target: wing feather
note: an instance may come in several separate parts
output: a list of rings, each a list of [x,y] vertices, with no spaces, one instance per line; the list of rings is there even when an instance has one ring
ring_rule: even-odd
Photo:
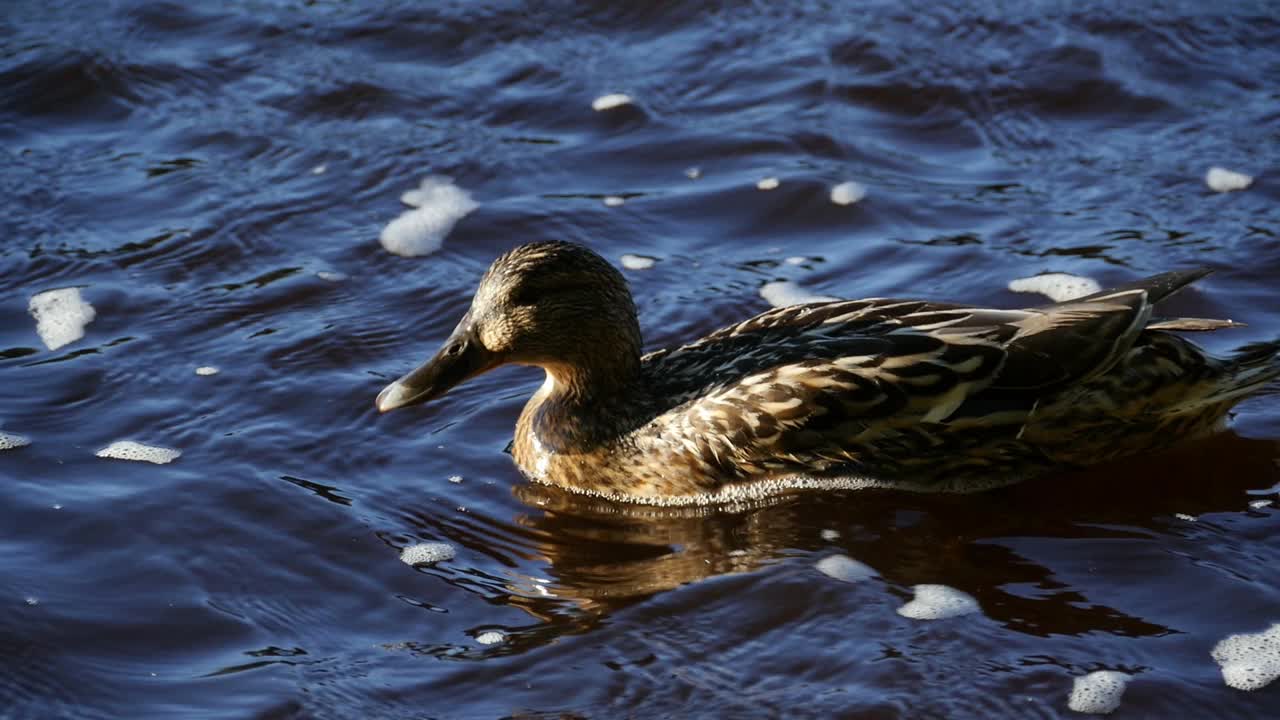
[[[1206,273],[1196,271],[1166,274],[1076,300],[1032,309],[1002,310],[911,300],[878,298],[797,305],[773,309],[684,346],[644,357],[647,379],[659,394],[677,404],[659,411],[659,425],[692,442],[699,453],[730,474],[856,468],[862,458],[873,457],[882,472],[884,457],[911,457],[913,452],[974,437],[989,426],[1008,435],[1010,453],[1019,429],[1041,396],[1103,374],[1127,354],[1151,320],[1153,304]],[[1159,321],[1167,329],[1212,329],[1231,325],[1225,321],[1177,319]],[[965,434],[947,435],[952,426],[965,428]]]

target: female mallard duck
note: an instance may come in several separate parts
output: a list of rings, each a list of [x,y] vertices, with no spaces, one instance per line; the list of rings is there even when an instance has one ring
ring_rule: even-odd
[[[622,274],[590,249],[567,242],[539,242],[515,248],[497,259],[483,277],[469,309],[435,357],[385,388],[376,399],[380,412],[427,401],[474,376],[506,363],[541,366],[547,376],[518,419],[512,454],[522,470],[534,480],[620,500],[660,504],[710,503],[802,487],[902,487],[920,490],[967,491],[1007,484],[1047,470],[1083,465],[1166,446],[1219,429],[1231,406],[1280,376],[1280,343],[1253,344],[1225,361],[1166,331],[1210,330],[1233,325],[1229,320],[1152,319],[1153,305],[1209,271],[1170,272],[1073,301],[1024,310],[984,309],[916,300],[871,299],[812,303],[774,309],[678,348],[643,355],[635,306]]]

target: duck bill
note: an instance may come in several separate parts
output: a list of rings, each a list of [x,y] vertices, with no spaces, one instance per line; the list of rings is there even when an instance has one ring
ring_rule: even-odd
[[[440,396],[455,386],[500,364],[497,355],[487,350],[479,340],[469,313],[459,324],[440,350],[428,361],[384,388],[377,397],[376,406],[380,413],[425,402]]]

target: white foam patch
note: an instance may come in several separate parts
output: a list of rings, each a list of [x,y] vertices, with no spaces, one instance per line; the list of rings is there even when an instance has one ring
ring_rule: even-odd
[[[897,610],[898,614],[904,617],[921,620],[934,620],[951,618],[980,612],[980,607],[975,598],[968,594],[948,586],[935,584],[920,584],[913,587],[915,597]]]
[[[624,268],[634,270],[643,270],[652,268],[655,264],[657,259],[653,257],[628,253],[624,254],[620,257],[620,263]]]
[[[836,185],[830,190],[830,199],[832,203],[839,205],[850,205],[859,201],[866,197],[867,191],[866,187],[854,181],[847,181]]]
[[[327,170],[327,164],[320,164],[315,166],[311,170],[312,175],[319,175],[324,174]]]
[[[452,545],[442,542],[428,542],[407,546],[401,550],[400,561],[410,565],[415,565],[431,564],[452,559],[456,554],[456,550]]]
[[[38,335],[49,350],[55,350],[84,337],[84,329],[96,316],[96,311],[88,302],[83,299],[79,288],[64,288],[43,292],[33,296],[29,302],[29,311],[36,321]]]
[[[30,444],[30,440],[25,436],[3,432],[0,432],[0,451],[9,450],[24,447]]]
[[[1008,283],[1008,289],[1014,292],[1027,293],[1037,293],[1048,297],[1055,302],[1064,302],[1102,291],[1102,287],[1097,281],[1091,278],[1063,273],[1048,273],[1026,278],[1016,279]]]
[[[596,98],[592,103],[592,107],[596,112],[604,111],[631,104],[633,100],[629,95],[622,93],[610,93]]]
[[[427,255],[439,249],[456,223],[479,206],[466,191],[454,184],[450,178],[432,176],[424,179],[418,187],[401,195],[402,202],[413,207],[388,224],[381,232],[380,243],[388,252],[407,257]]]
[[[490,630],[479,633],[475,638],[477,642],[483,645],[490,645],[502,643],[506,640],[506,635],[502,632]]]
[[[767,177],[757,181],[756,186],[759,190],[769,190],[776,189],[780,184],[779,178],[774,177]]]
[[[802,265],[810,259],[804,256],[792,256],[786,258],[784,262],[791,265]]]
[[[1094,714],[1107,714],[1116,710],[1119,706],[1127,684],[1132,676],[1118,671],[1096,671],[1074,679],[1073,685],[1068,701],[1069,709],[1076,712]]]
[[[858,582],[875,577],[879,574],[871,567],[847,556],[838,554],[826,557],[815,564],[816,569],[831,578],[845,582]]]
[[[1214,166],[1210,168],[1205,175],[1205,184],[1214,191],[1221,193],[1246,189],[1253,183],[1253,176]]]
[[[685,170],[684,173],[689,179],[694,180],[699,179],[702,174],[701,168],[694,166],[695,167],[690,167]]]
[[[459,475],[454,475],[447,478],[447,481],[454,484],[461,484],[463,481],[463,477]]]
[[[167,464],[180,457],[181,451],[176,449],[147,445],[130,440],[123,440],[113,442],[96,453],[96,457],[144,462],[149,462],[155,464]]]
[[[321,270],[316,273],[316,276],[321,279],[330,282],[340,282],[346,280],[347,276],[343,273],[334,271]]]
[[[761,297],[774,307],[782,307],[792,305],[817,302],[828,302],[840,300],[835,297],[817,294],[804,289],[790,281],[773,281],[763,284],[759,291]]]
[[[195,374],[201,376],[210,376],[218,374],[220,372],[219,368],[212,366],[200,366],[195,369]]]
[[[1241,690],[1252,691],[1264,687],[1280,677],[1280,622],[1260,633],[1231,635],[1218,643],[1211,652],[1213,658],[1221,667],[1223,679],[1228,686]]]
[[[1273,501],[1269,499],[1262,499],[1258,500],[1253,500],[1248,503],[1250,508],[1255,509],[1261,509],[1267,507],[1271,505]]]
[[[612,207],[617,207],[625,204],[625,198],[618,196],[605,196],[602,201],[605,206]]]

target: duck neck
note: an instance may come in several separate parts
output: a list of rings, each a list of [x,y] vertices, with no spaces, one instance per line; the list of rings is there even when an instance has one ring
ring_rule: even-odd
[[[543,448],[560,453],[578,453],[599,449],[633,428],[636,419],[628,409],[643,406],[643,385],[640,381],[640,362],[638,348],[628,348],[625,354],[615,347],[615,355],[606,362],[580,360],[544,365],[547,380],[527,405],[522,420]]]

